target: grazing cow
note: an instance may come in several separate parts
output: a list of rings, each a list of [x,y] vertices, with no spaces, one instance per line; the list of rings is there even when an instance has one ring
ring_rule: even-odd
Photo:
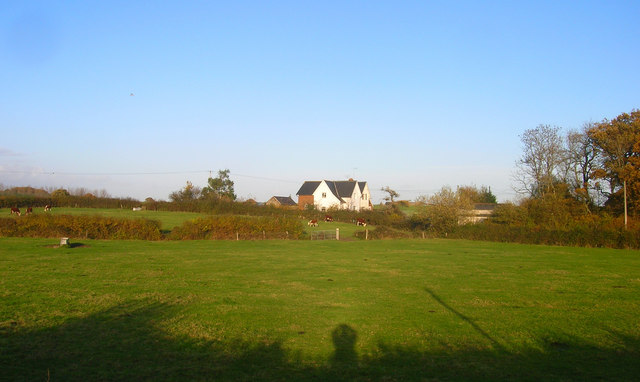
[[[325,222],[333,222],[333,220],[332,216],[328,215],[326,215],[325,218]]]
[[[32,207],[27,207],[25,214],[25,215],[32,214],[33,210],[32,211]]]
[[[318,222],[317,219],[313,219],[308,222],[308,226],[312,227],[316,227],[318,226]]]
[[[364,219],[362,218],[357,218],[356,225],[361,226],[365,226],[365,228],[367,224],[366,223]]]
[[[47,204],[46,206],[45,204],[44,211],[47,212],[45,211],[50,211],[51,209],[51,205]]]
[[[17,214],[19,217],[21,214],[21,213],[19,209],[20,208],[14,207],[13,208],[12,206],[11,211],[12,216],[13,214]]]

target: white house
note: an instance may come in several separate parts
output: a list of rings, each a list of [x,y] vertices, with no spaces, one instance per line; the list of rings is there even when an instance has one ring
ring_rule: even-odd
[[[331,208],[355,210],[355,211],[366,210],[370,210],[373,208],[370,191],[367,182],[360,182],[350,179],[347,181],[330,181],[326,180],[318,181],[305,181],[297,193],[298,197],[298,205],[300,209],[304,209],[308,205],[314,205],[317,210],[326,210]]]

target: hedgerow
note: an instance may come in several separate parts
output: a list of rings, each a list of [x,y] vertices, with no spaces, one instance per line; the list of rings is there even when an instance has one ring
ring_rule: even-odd
[[[47,215],[46,214],[23,216],[19,218],[12,217],[0,218],[0,236],[8,237],[41,237],[45,238],[56,237],[67,237],[97,239],[149,240],[159,240],[163,238],[160,229],[160,222],[153,220],[139,218],[135,219],[128,219],[96,216]]]
[[[36,208],[48,205],[55,207],[108,208],[121,208],[130,209],[141,205],[141,202],[131,198],[100,198],[89,195],[81,196],[66,195],[58,197],[48,196],[50,197],[40,197],[24,195],[0,195],[0,208],[5,208],[16,207],[21,208],[32,207]]]
[[[591,225],[572,225],[562,229],[553,229],[537,226],[515,226],[503,225],[489,222],[478,224],[461,225],[449,233],[446,237],[476,240],[519,243],[526,244],[536,244],[569,246],[592,247],[627,248],[640,249],[640,231],[634,228],[626,229],[610,225],[605,226]]]
[[[299,239],[303,234],[303,226],[299,219],[290,217],[264,217],[229,215],[217,215],[212,217],[200,218],[185,222],[182,226],[176,227],[169,235],[169,239],[176,240],[211,239],[233,240],[238,239],[273,239],[277,238],[284,239]]]

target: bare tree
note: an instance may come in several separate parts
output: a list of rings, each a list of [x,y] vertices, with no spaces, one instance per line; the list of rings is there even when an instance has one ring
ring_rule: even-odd
[[[564,164],[565,181],[572,189],[576,198],[584,202],[588,209],[594,203],[596,184],[593,183],[595,170],[599,167],[597,163],[599,159],[598,154],[599,150],[592,139],[587,132],[596,125],[592,122],[588,122],[583,124],[582,130],[572,130],[567,133],[566,140],[566,156]]]
[[[516,163],[516,172],[513,177],[516,183],[514,187],[516,192],[533,197],[538,197],[546,194],[555,192],[555,185],[562,177],[562,166],[565,159],[565,150],[563,144],[563,140],[559,133],[561,127],[545,125],[538,125],[536,128],[527,130],[520,136],[523,147],[523,155]]]

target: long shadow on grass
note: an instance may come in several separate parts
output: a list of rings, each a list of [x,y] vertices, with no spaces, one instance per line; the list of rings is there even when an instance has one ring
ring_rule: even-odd
[[[339,325],[331,332],[336,352],[323,364],[303,364],[298,360],[303,357],[286,351],[278,340],[249,342],[241,340],[214,341],[172,336],[157,328],[157,323],[179,314],[179,307],[147,302],[131,302],[86,317],[69,320],[57,326],[36,330],[20,330],[17,324],[0,322],[0,380],[57,381],[183,381],[201,380],[206,381],[338,381],[487,380],[495,381],[518,380],[617,380],[635,380],[640,373],[640,339],[617,334],[620,345],[616,350],[606,349],[577,339],[564,336],[562,341],[552,340],[544,341],[541,349],[526,349],[512,353],[501,350],[480,350],[471,347],[467,350],[420,349],[394,344],[382,344],[370,355],[356,354],[357,330],[346,324]]]
[[[505,351],[505,348],[495,339],[479,326],[474,321],[451,306],[444,301],[429,288],[425,288],[425,291],[437,302],[446,309],[451,312],[462,320],[468,324],[479,334],[490,342],[497,349],[501,351]]]

